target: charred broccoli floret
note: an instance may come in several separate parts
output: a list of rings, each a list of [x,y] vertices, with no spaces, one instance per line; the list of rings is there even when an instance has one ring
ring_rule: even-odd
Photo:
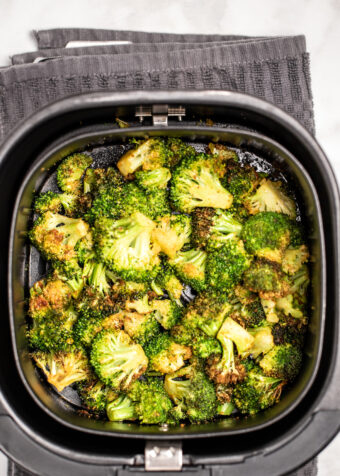
[[[152,240],[160,247],[161,251],[171,258],[175,257],[177,252],[181,250],[185,243],[189,242],[191,231],[191,219],[187,215],[180,214],[176,215],[167,215],[160,218],[156,221],[156,226],[152,232]]]
[[[99,293],[104,294],[109,292],[111,287],[110,286],[106,266],[102,263],[94,260],[90,260],[85,262],[83,270],[83,278],[86,278],[90,287],[91,287]]]
[[[58,184],[60,188],[63,192],[75,194],[80,194],[82,190],[82,183],[81,179],[86,169],[90,166],[92,162],[92,158],[90,156],[83,154],[73,154],[62,161],[57,170],[57,178]]]
[[[123,326],[124,313],[117,313],[107,316],[100,311],[96,310],[90,310],[86,308],[85,312],[83,311],[74,326],[73,331],[74,340],[77,344],[85,347],[86,348],[90,347],[95,336],[103,329],[112,330],[120,330]]]
[[[238,158],[237,153],[233,150],[222,144],[214,143],[209,143],[208,148],[211,154],[212,154],[218,157],[217,158],[223,162],[225,161],[238,162]]]
[[[146,424],[156,424],[167,423],[171,417],[169,412],[172,410],[173,405],[164,388],[163,382],[157,378],[150,378],[150,377],[143,381],[141,380],[134,382],[128,392],[129,397],[133,402],[136,413],[141,423]]]
[[[74,383],[87,379],[90,375],[90,371],[88,361],[85,354],[82,350],[75,350],[68,352],[61,352],[51,353],[35,352],[32,356],[38,367],[42,369],[49,383],[52,385],[60,392],[66,387]]]
[[[253,415],[262,410],[265,410],[279,401],[284,383],[281,378],[275,378],[263,375],[258,367],[254,367],[247,375],[243,382],[237,384],[233,392],[233,402],[241,413]]]
[[[241,240],[231,239],[226,241],[223,245],[218,248],[213,250],[208,254],[206,266],[207,284],[218,290],[225,291],[231,290],[236,285],[239,283],[243,274],[249,267],[251,263],[251,258],[244,249],[243,243]]]
[[[37,248],[47,259],[65,261],[71,260],[76,257],[75,247],[78,241],[88,233],[89,226],[81,219],[76,219],[53,213],[48,211],[37,219],[34,223],[33,227],[29,234],[31,241]]]
[[[302,245],[298,248],[292,248],[290,247],[285,250],[282,261],[282,269],[286,274],[292,275],[298,272],[303,264],[307,262],[309,257],[309,253],[306,245]]]
[[[175,404],[175,414],[182,419],[187,417],[192,422],[197,422],[209,420],[215,416],[217,407],[217,401],[213,384],[207,378],[203,371],[194,364],[180,369],[176,372],[172,374],[166,375],[164,385],[166,391]]]
[[[102,190],[115,188],[116,190],[120,190],[125,183],[124,179],[118,170],[112,167],[108,167],[107,169],[97,168],[88,168],[85,173],[83,182],[84,188],[83,190],[84,194],[88,194],[95,195]]]
[[[166,142],[167,150],[167,165],[171,168],[175,167],[180,161],[186,158],[194,157],[196,153],[195,149],[178,138],[173,138],[169,137]]]
[[[295,347],[299,347],[302,348],[304,343],[304,338],[307,326],[299,321],[297,322],[287,322],[273,325],[272,330],[273,337],[275,345],[291,344]]]
[[[260,186],[256,191],[255,194],[251,196],[244,201],[244,205],[252,216],[253,215],[258,213],[267,211],[272,212],[282,213],[292,218],[296,218],[296,206],[294,200],[288,197],[282,189],[282,185],[281,182],[274,182],[268,179],[262,179]]]
[[[250,268],[244,273],[244,286],[254,292],[258,292],[260,297],[264,299],[273,299],[287,295],[290,290],[290,285],[288,279],[280,270],[277,265],[259,260],[260,261],[254,261]]]
[[[180,318],[182,314],[182,307],[178,306],[176,302],[168,299],[156,299],[151,302],[150,306],[154,313],[155,319],[160,323],[163,328],[168,330],[172,328],[176,324]]]
[[[160,329],[158,321],[155,317],[154,313],[142,314],[137,313],[139,312],[126,312],[124,316],[124,329],[134,341],[144,346],[152,339],[160,333]]]
[[[116,398],[109,402],[106,406],[106,410],[107,416],[110,421],[125,421],[123,420],[132,421],[137,420],[138,416],[136,412],[135,406],[131,399],[125,394],[121,394]]]
[[[90,379],[83,381],[77,383],[77,390],[83,404],[89,409],[97,412],[101,412],[105,411],[107,403],[110,399],[114,398],[115,396],[114,392],[107,386],[94,377],[90,378]]]
[[[118,162],[117,166],[123,176],[127,177],[141,168],[144,170],[153,170],[167,165],[167,149],[164,140],[157,138],[151,138],[141,143],[135,149],[131,149],[122,156]]]
[[[164,333],[148,342],[144,348],[146,354],[149,359],[149,363],[150,369],[166,374],[173,372],[184,366],[184,362],[191,357],[192,353],[190,347],[179,344],[177,344],[168,334]]]
[[[94,339],[91,350],[91,363],[94,368],[97,375],[104,383],[117,390],[121,389],[124,390],[128,389],[132,382],[145,372],[148,364],[148,360],[141,346],[133,342],[127,333],[121,330],[114,331],[110,330],[103,330]]]
[[[232,306],[232,310],[230,312],[230,316],[236,321],[244,327],[256,327],[262,325],[265,320],[266,320],[266,316],[260,299],[255,295],[246,299],[238,296],[234,293],[231,297],[230,302]],[[242,287],[238,287],[239,289]]]
[[[155,228],[155,223],[141,213],[137,212],[128,218],[124,218],[116,221],[108,218],[102,218],[96,221],[95,238],[97,247],[97,251],[102,261],[113,271],[117,273],[125,279],[140,282],[150,281],[157,275],[159,262],[158,254],[159,250],[152,246],[151,239],[152,230]]]
[[[161,189],[165,189],[171,177],[171,174],[169,169],[165,167],[161,167],[157,169],[144,171],[144,170],[137,171],[135,175],[138,183],[141,187],[147,190]]]
[[[226,209],[230,207],[232,203],[232,195],[222,186],[219,177],[218,162],[216,159],[200,154],[194,158],[184,159],[173,172],[173,176],[171,182],[171,199],[176,209],[190,213],[195,207],[211,207],[215,208]]]
[[[163,294],[162,290],[165,289],[171,299],[175,301],[179,306],[181,305],[180,298],[183,291],[183,285],[174,273],[171,267],[165,265],[160,271],[151,285],[153,290],[155,291],[158,296]],[[157,291],[154,290],[157,289]]]
[[[199,329],[192,326],[192,320],[182,320],[180,324],[175,325],[171,330],[171,335],[175,342],[182,345],[190,346],[194,355],[203,359],[207,358],[213,354],[221,354],[221,348],[220,344],[217,339],[209,336]]]
[[[77,195],[70,193],[57,193],[49,191],[48,192],[42,193],[35,199],[34,208],[36,213],[42,214],[48,211],[55,213],[61,213],[63,210],[67,216],[74,217],[78,212],[80,208],[79,198]]]
[[[247,329],[248,333],[254,337],[254,341],[252,345],[248,351],[243,354],[243,356],[251,355],[251,358],[256,359],[259,355],[268,353],[274,346],[274,338],[272,332],[271,326],[263,326],[257,328],[251,329],[249,328]]]
[[[302,354],[301,349],[290,344],[286,344],[273,347],[262,359],[259,364],[265,374],[269,376],[288,381],[294,380],[300,370],[302,361]]]
[[[260,258],[267,259],[265,260],[281,263],[284,251],[289,244],[291,235],[290,231],[293,225],[291,221],[285,215],[273,212],[262,212],[248,219],[243,228],[242,235],[246,249]]]
[[[247,165],[242,167],[237,163],[233,162],[229,162],[228,165],[226,179],[224,184],[233,197],[233,201],[234,205],[238,205],[242,203],[250,194],[254,192],[258,185],[260,181],[259,174],[255,170],[255,169]]]
[[[71,302],[72,292],[70,287],[60,279],[56,278],[52,275],[45,279],[40,280],[35,283],[30,290],[29,307],[29,314],[33,319],[38,318],[43,318],[49,315],[62,314],[62,312],[68,308]]]
[[[242,224],[230,213],[219,209],[207,208],[198,208],[193,211],[192,217],[193,225],[193,230],[192,239],[195,246],[202,247],[206,246],[207,242],[211,239],[222,236],[227,236],[231,234],[234,236],[240,234],[242,229]]]
[[[201,291],[206,287],[205,278],[205,268],[207,255],[205,251],[196,249],[190,249],[192,250],[178,252],[174,259],[169,260],[169,264],[173,267],[180,280],[189,285],[197,291]]]

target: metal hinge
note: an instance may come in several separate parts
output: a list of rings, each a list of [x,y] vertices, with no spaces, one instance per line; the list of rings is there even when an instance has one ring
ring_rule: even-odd
[[[145,471],[181,471],[183,462],[182,446],[181,442],[161,442],[163,441],[153,442],[151,441],[146,443],[145,450]]]
[[[185,116],[186,112],[185,108],[181,106],[170,106],[166,104],[156,104],[151,106],[136,106],[135,116],[140,118],[139,119],[142,123],[145,117],[152,117],[153,125],[158,126],[168,126],[168,117],[177,117],[180,122],[183,116]]]

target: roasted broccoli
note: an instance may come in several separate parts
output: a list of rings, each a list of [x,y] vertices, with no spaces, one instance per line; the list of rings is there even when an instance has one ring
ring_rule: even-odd
[[[240,205],[250,194],[254,192],[259,184],[260,180],[259,174],[255,170],[255,169],[247,165],[242,167],[237,163],[233,162],[229,162],[227,167],[227,171],[226,178],[224,181],[224,185],[233,196],[233,205]]]
[[[251,256],[245,251],[242,240],[232,239],[228,239],[224,244],[208,253],[206,265],[207,284],[218,290],[225,291],[230,291],[233,287],[239,283],[243,274],[249,267],[251,263]]]
[[[57,352],[53,353],[35,352],[32,356],[38,367],[42,369],[47,378],[48,382],[51,384],[60,392],[66,387],[74,383],[87,379],[90,375],[90,368],[84,351],[76,349],[69,352]]]
[[[242,229],[242,224],[230,213],[219,209],[207,208],[198,208],[193,211],[192,217],[193,225],[193,230],[192,239],[195,246],[201,247],[205,247],[209,240],[213,240],[221,236],[227,236],[231,234],[235,236],[240,234]]]
[[[302,361],[302,354],[301,349],[290,344],[285,344],[283,345],[278,345],[272,348],[261,360],[259,364],[263,371],[266,375],[287,381],[291,381],[295,379],[300,370]]]
[[[128,396],[132,401],[134,405],[135,411],[141,423],[146,424],[160,424],[169,422],[171,419],[170,413],[173,405],[164,388],[163,382],[160,379],[148,377],[147,379],[142,381],[140,380],[134,382],[128,392]]]
[[[159,218],[156,222],[156,226],[152,232],[152,240],[159,246],[161,251],[167,255],[168,257],[173,259],[178,251],[189,241],[191,233],[191,219],[187,215],[179,214],[174,215],[167,215]]]
[[[29,309],[29,314],[33,319],[38,318],[44,318],[44,317],[63,313],[68,308],[71,303],[72,291],[70,287],[60,279],[55,277],[54,274],[44,279],[38,281],[30,288]]]
[[[80,194],[83,188],[81,179],[84,174],[85,170],[90,166],[92,162],[92,158],[90,156],[83,154],[75,154],[68,157],[62,161],[57,170],[57,178],[58,184],[60,188],[63,192],[75,194]]]
[[[256,359],[259,355],[268,353],[274,346],[274,339],[271,327],[269,325],[251,329],[252,328],[247,329],[248,333],[254,337],[254,341],[252,345],[247,352],[243,353],[243,356],[251,356],[251,358]]]
[[[249,197],[244,201],[244,205],[252,216],[253,215],[258,213],[267,211],[272,212],[282,213],[292,218],[296,218],[296,206],[294,200],[288,197],[282,189],[282,185],[281,182],[274,182],[267,179],[263,179],[258,189],[256,190],[255,194]]]
[[[72,193],[57,193],[49,191],[39,195],[35,200],[34,209],[36,213],[42,214],[48,211],[55,213],[59,213],[64,212],[68,216],[73,217],[77,215],[81,210],[80,202],[78,196]]]
[[[91,310],[87,308],[81,314],[74,326],[73,331],[74,341],[78,344],[84,346],[85,348],[90,347],[95,336],[103,329],[112,330],[117,330],[122,329],[125,315],[123,313],[119,312],[105,317],[104,313],[98,310]]]
[[[107,416],[110,421],[125,421],[123,420],[132,421],[137,420],[138,416],[135,409],[135,406],[131,399],[125,394],[121,394],[111,401],[106,405],[106,410]]]
[[[259,260],[258,261],[254,261],[250,268],[246,270],[243,277],[244,279],[244,286],[254,292],[258,292],[260,297],[267,300],[273,299],[287,295],[290,290],[290,284],[286,275],[282,273],[276,264],[275,264]]]
[[[32,242],[37,248],[47,259],[52,260],[68,261],[76,257],[75,247],[78,241],[88,233],[88,224],[81,219],[76,219],[53,213],[49,211],[42,215],[35,221],[32,229],[29,234]]]
[[[297,248],[293,248],[289,247],[285,250],[282,261],[282,269],[286,274],[292,275],[298,272],[303,264],[306,263],[309,257],[309,253],[306,245],[302,245]]]
[[[82,402],[87,408],[96,412],[101,412],[105,411],[108,401],[116,397],[116,394],[107,386],[94,377],[92,377],[87,380],[84,380],[77,383],[77,389]]]
[[[160,333],[160,329],[159,324],[156,318],[154,313],[142,314],[137,313],[139,312],[126,312],[124,315],[124,329],[127,334],[136,342],[144,346],[152,339]]]
[[[179,210],[190,213],[195,207],[210,207],[224,209],[228,209],[232,204],[232,196],[221,184],[219,177],[219,166],[217,160],[205,155],[201,154],[193,158],[183,160],[174,171],[171,182],[171,197],[174,207]]]
[[[97,252],[104,263],[113,271],[119,274],[124,279],[140,282],[151,281],[156,275],[158,271],[160,261],[158,257],[159,249],[151,244],[151,238],[152,232],[155,227],[155,223],[141,213],[137,212],[128,218],[124,218],[119,220],[114,220],[107,218],[98,219],[96,223],[95,233],[95,237]]]
[[[182,294],[184,286],[174,273],[171,267],[166,265],[160,269],[159,273],[151,284],[152,289],[156,292],[157,295],[163,295],[163,289],[168,293],[169,297],[173,300],[180,306],[181,306],[180,298]]]
[[[217,156],[220,161],[225,162],[225,161],[238,162],[238,158],[237,153],[233,150],[222,144],[216,143],[209,143],[208,148],[211,154]]]
[[[173,267],[180,280],[189,285],[197,291],[202,291],[206,287],[205,278],[205,267],[207,255],[205,251],[196,249],[190,249],[192,250],[178,252],[174,259],[169,260],[169,264]]]
[[[241,413],[253,415],[257,413],[261,410],[265,410],[279,401],[284,383],[283,379],[270,377],[262,374],[260,369],[258,367],[254,367],[247,375],[244,380],[236,385],[233,392],[233,402]]]
[[[161,167],[153,170],[148,170],[144,171],[144,170],[137,171],[135,175],[138,184],[143,188],[147,190],[161,189],[165,189],[171,177],[171,173],[169,169],[165,167]]]
[[[177,323],[181,316],[182,312],[182,308],[174,301],[167,299],[156,299],[151,302],[150,306],[154,313],[153,313],[156,319],[161,325],[165,329],[169,330]]]
[[[167,334],[163,333],[150,341],[145,345],[144,349],[149,361],[150,369],[165,374],[173,372],[184,366],[185,360],[188,360],[192,354],[191,348],[177,343]]]
[[[153,170],[167,165],[167,149],[164,140],[157,138],[152,138],[143,142],[134,149],[131,149],[122,156],[118,162],[117,166],[123,176],[127,177],[141,168],[144,170]]]

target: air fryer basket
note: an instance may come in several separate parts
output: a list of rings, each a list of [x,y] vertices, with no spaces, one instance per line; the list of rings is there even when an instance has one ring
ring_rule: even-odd
[[[8,277],[13,359],[7,343],[1,348],[11,356],[3,367],[0,379],[6,412],[37,441],[44,446],[51,442],[54,451],[63,455],[63,444],[70,440],[73,451],[85,452],[86,457],[97,462],[106,454],[108,442],[120,441],[117,437],[140,439],[188,440],[185,444],[193,460],[214,464],[237,454],[241,461],[257,452],[263,453],[266,448],[287,448],[288,440],[317,418],[317,403],[326,391],[336,363],[336,345],[338,338],[338,294],[336,290],[338,282],[338,192],[328,162],[314,141],[298,123],[278,109],[257,99],[233,93],[205,92],[137,92],[120,94],[94,94],[72,98],[59,102],[32,118],[12,138],[2,150],[1,192],[9,208],[1,211],[1,217],[7,231],[12,216]],[[177,135],[197,144],[213,140],[248,149],[288,175],[301,193],[301,201],[308,226],[312,260],[311,318],[305,349],[304,367],[298,379],[278,405],[255,417],[241,420],[224,419],[215,423],[192,425],[182,428],[165,428],[89,420],[80,414],[76,406],[68,403],[74,399],[69,390],[62,399],[40,377],[29,357],[25,335],[25,302],[28,286],[44,272],[37,255],[27,244],[25,233],[30,224],[33,192],[51,184],[49,178],[57,161],[74,151],[102,147],[102,152],[110,143],[111,151],[118,153],[129,136]],[[186,107],[186,118],[181,124],[169,119],[169,126],[136,125],[135,106],[157,103],[180,105]],[[134,457],[138,452],[136,440],[132,450],[121,450],[121,442],[108,454],[114,458]],[[111,123],[116,116],[132,125],[126,129],[120,129]],[[20,408],[20,401],[25,394],[25,404],[33,410],[29,415]],[[332,412],[339,409],[337,403],[327,399]],[[211,127],[200,124],[208,118],[216,123]],[[87,449],[88,439],[92,436],[95,448]],[[193,446],[189,441],[195,438],[205,439]],[[213,444],[207,443],[210,436],[219,437]],[[5,237],[0,237],[6,247]],[[21,395],[14,391],[20,388]],[[57,429],[53,434],[50,427]],[[4,377],[11,375],[10,381]]]

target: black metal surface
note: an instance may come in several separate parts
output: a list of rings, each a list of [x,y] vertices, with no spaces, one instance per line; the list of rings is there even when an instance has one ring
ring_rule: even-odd
[[[294,120],[278,109],[257,99],[233,93],[209,92],[136,92],[119,94],[96,94],[62,101],[37,114],[12,136],[0,152],[1,168],[1,201],[9,206],[0,210],[0,217],[3,228],[1,235],[1,269],[6,269],[9,226],[14,203],[22,181],[32,169],[32,164],[42,150],[50,147],[53,141],[58,141],[61,146],[81,131],[82,137],[76,144],[80,148],[89,144],[93,124],[111,122],[116,115],[129,122],[133,117],[134,105],[158,102],[176,103],[186,106],[189,119],[183,126],[176,126],[177,131],[190,137],[201,134],[194,122],[209,117],[217,122],[243,129],[252,129],[279,142],[295,156],[300,164],[306,169],[316,190],[302,186],[308,206],[306,212],[318,224],[324,223],[326,260],[318,260],[321,267],[327,263],[327,287],[321,307],[319,317],[326,312],[323,340],[320,319],[311,328],[309,347],[311,367],[303,374],[309,382],[320,356],[320,365],[313,384],[303,396],[306,380],[298,392],[302,397],[296,408],[290,407],[281,422],[267,421],[271,431],[258,425],[256,432],[248,420],[242,435],[232,434],[231,428],[220,429],[207,425],[205,429],[192,427],[173,437],[184,439],[184,451],[189,465],[227,464],[229,469],[240,471],[251,468],[246,463],[263,457],[272,470],[269,474],[281,474],[299,465],[317,453],[337,431],[339,426],[339,401],[332,397],[339,388],[331,382],[338,369],[337,358],[339,304],[338,282],[339,260],[338,246],[339,218],[339,203],[337,187],[329,163],[311,136]],[[20,427],[25,435],[29,435],[30,443],[56,456],[82,464],[103,465],[107,463],[132,465],[138,463],[137,455],[143,452],[143,442],[134,438],[169,438],[169,435],[157,433],[149,434],[132,427],[123,430],[129,441],[114,436],[90,435],[62,424],[43,411],[28,393],[18,374],[12,349],[9,344],[9,327],[6,319],[0,339],[1,347],[0,371],[0,387],[6,411],[0,422],[11,422],[6,433],[15,434],[14,428]],[[23,330],[20,326],[20,320],[15,320],[12,334],[22,350],[24,341]],[[27,216],[20,212],[18,225],[14,234],[16,244],[23,239],[16,232],[25,228]],[[17,263],[25,264],[25,255],[20,246],[12,249]],[[307,174],[293,167],[292,171],[299,183],[306,183]],[[2,447],[8,446],[7,453],[14,454],[16,449],[13,443],[0,436]],[[314,214],[313,197],[319,197],[322,212],[319,217]],[[24,283],[16,279],[13,296],[20,295]],[[220,130],[204,129],[205,133],[221,134],[228,132],[228,126]],[[37,380],[33,386],[33,392],[43,393],[41,383]],[[2,295],[4,316],[9,312],[6,297]],[[15,300],[15,313],[20,314],[23,303]],[[299,450],[294,457],[288,455],[293,443]],[[143,127],[140,134],[150,133],[153,129]],[[2,290],[5,285],[6,275],[1,273]],[[325,279],[314,282],[316,287],[325,284]],[[320,354],[322,340],[326,350]],[[72,151],[66,147],[63,151],[65,155]],[[38,175],[44,178],[44,170],[40,170]],[[32,190],[28,189],[27,198],[32,196]],[[112,129],[112,125],[105,125],[106,131]],[[53,398],[48,404],[55,404]],[[191,439],[200,436],[199,441]]]

